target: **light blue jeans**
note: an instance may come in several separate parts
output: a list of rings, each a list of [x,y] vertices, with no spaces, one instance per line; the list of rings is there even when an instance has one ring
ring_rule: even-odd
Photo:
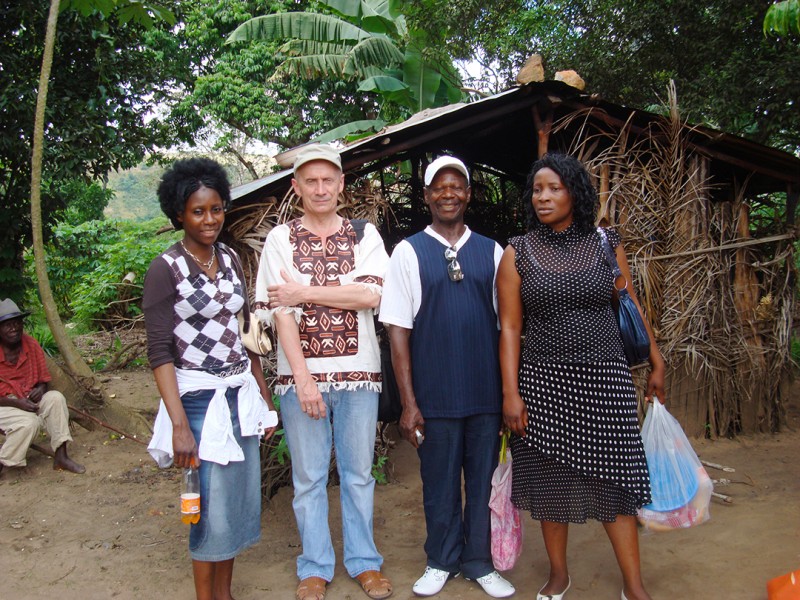
[[[327,408],[328,418],[315,420],[302,412],[294,388],[280,396],[280,409],[292,462],[292,472],[294,491],[293,507],[302,544],[302,552],[297,561],[297,574],[300,580],[314,576],[331,581],[334,574],[335,556],[329,528],[327,486],[332,444],[335,450],[340,481],[340,492],[344,545],[344,564],[349,576],[354,577],[368,570],[380,570],[383,560],[375,545],[373,537],[373,501],[375,481],[371,473],[376,431],[378,393],[365,390],[323,392],[322,396]]]

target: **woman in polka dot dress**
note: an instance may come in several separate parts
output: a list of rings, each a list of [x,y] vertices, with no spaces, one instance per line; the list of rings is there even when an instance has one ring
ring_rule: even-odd
[[[500,355],[503,383],[505,425],[512,431],[513,475],[512,502],[539,520],[550,563],[549,579],[536,596],[538,600],[560,600],[571,584],[566,557],[568,523],[584,523],[588,518],[603,522],[624,578],[621,599],[650,600],[641,580],[636,516],[636,509],[650,502],[650,482],[637,418],[635,389],[625,357],[612,303],[615,283],[594,225],[598,199],[585,168],[576,158],[551,153],[534,163],[527,182],[525,198],[530,198],[528,234],[511,239],[500,264],[497,281],[501,324]],[[654,341],[650,349],[650,371],[646,399],[664,399],[664,362]],[[611,229],[606,233],[625,279],[631,281],[630,271],[619,235]]]

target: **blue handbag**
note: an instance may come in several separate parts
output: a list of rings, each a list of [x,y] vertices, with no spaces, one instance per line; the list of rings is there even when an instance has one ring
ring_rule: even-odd
[[[617,288],[618,302],[616,317],[623,345],[625,356],[630,367],[648,361],[650,352],[650,339],[641,315],[627,289],[629,283],[622,274],[613,251],[603,228],[598,226],[597,230],[606,259],[612,271],[616,288],[616,280],[621,276],[625,281],[625,286],[621,289]]]

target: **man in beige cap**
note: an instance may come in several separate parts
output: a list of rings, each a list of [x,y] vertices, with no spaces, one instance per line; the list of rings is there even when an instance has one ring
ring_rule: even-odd
[[[349,220],[337,214],[339,194],[345,189],[340,154],[329,145],[309,144],[296,153],[292,188],[302,202],[303,216],[273,228],[266,239],[260,261],[256,287],[256,314],[263,320],[272,322],[278,336],[277,394],[291,457],[294,493],[293,505],[303,550],[297,561],[297,600],[322,600],[334,573],[335,557],[328,522],[327,484],[332,445],[335,449],[340,483],[345,568],[371,599],[389,598],[393,590],[390,581],[380,572],[383,560],[374,543],[372,526],[374,481],[371,472],[381,378],[380,354],[374,326],[374,311],[379,305],[388,257],[377,229],[368,223],[360,235]]]
[[[54,454],[53,468],[79,473],[86,472],[84,467],[70,459],[67,453],[67,442],[72,440],[69,430],[69,417],[65,396],[56,390],[47,391],[51,376],[46,366],[43,350],[37,341],[23,332],[23,318],[30,313],[21,311],[13,300],[7,298],[0,303],[0,428],[6,433],[6,438],[0,450],[0,474],[4,467],[21,467],[26,465],[26,453],[42,426],[47,429]]]

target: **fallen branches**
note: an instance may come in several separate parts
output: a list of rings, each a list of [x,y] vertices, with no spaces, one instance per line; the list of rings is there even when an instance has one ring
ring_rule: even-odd
[[[68,404],[68,409],[95,423],[118,434],[124,438],[130,439],[142,445],[147,445],[146,443],[140,440],[134,435],[129,434],[87,413]]]

